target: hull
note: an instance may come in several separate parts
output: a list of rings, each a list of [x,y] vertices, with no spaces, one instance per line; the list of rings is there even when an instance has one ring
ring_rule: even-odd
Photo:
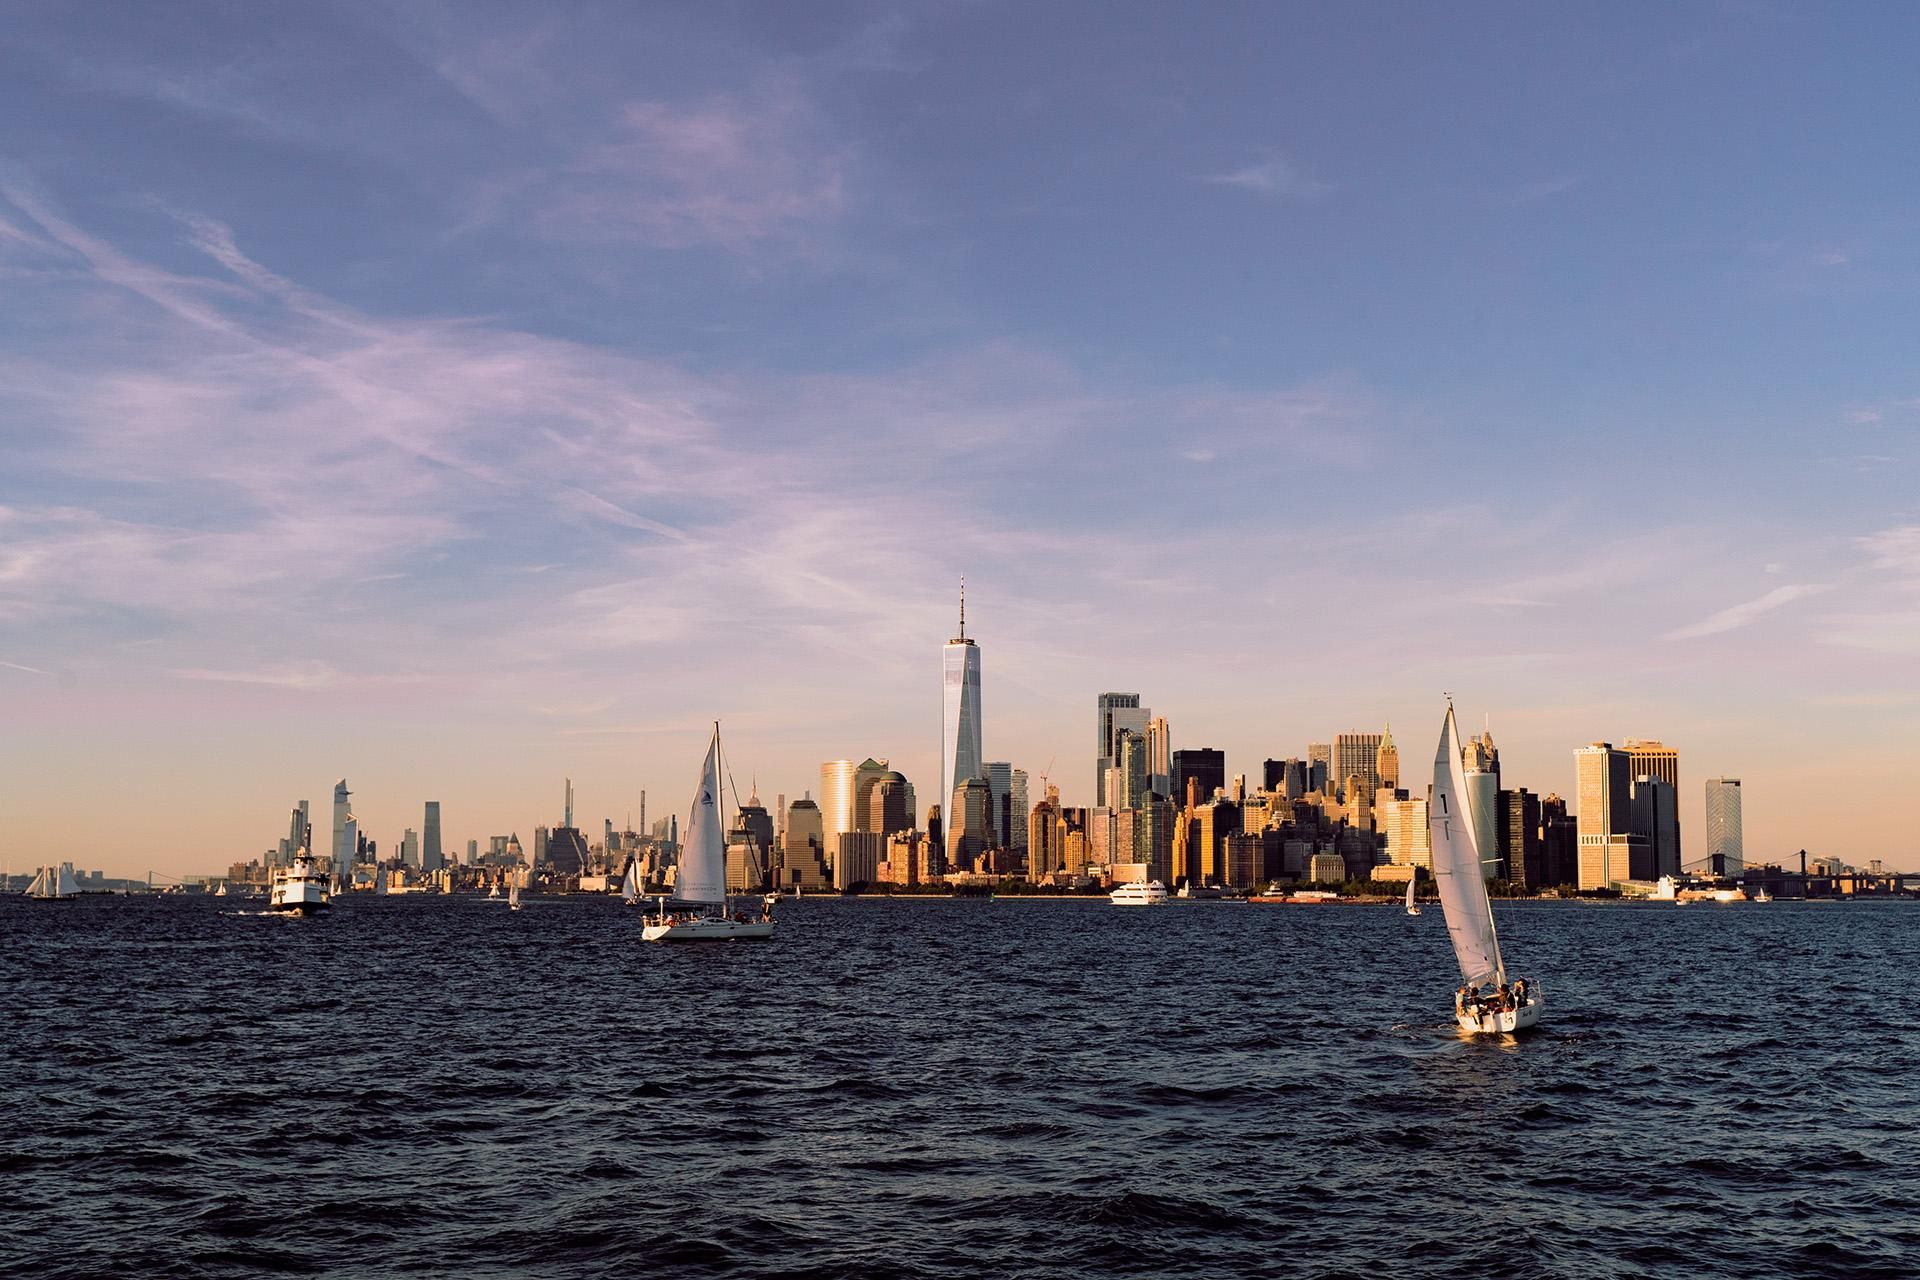
[[[1475,1034],[1509,1034],[1530,1029],[1538,1025],[1543,1009],[1543,999],[1533,995],[1525,1005],[1511,1011],[1489,1012],[1476,1016],[1472,1011],[1456,1009],[1456,1021],[1462,1031]]]
[[[330,904],[324,900],[300,900],[302,901],[279,902],[269,903],[268,910],[275,913],[311,915],[327,909]]]
[[[643,940],[651,942],[755,940],[769,939],[774,935],[774,922],[760,921],[741,922],[719,918],[706,918],[668,923],[649,921],[643,928]]]

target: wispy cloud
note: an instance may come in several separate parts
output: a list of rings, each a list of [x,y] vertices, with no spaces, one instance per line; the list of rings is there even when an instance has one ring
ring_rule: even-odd
[[[1830,590],[1829,584],[1786,584],[1756,598],[1721,610],[1698,622],[1667,632],[1664,638],[1671,641],[1702,638],[1739,629],[1749,625],[1765,615],[1801,599]]]
[[[1203,176],[1201,180],[1206,183],[1232,187],[1276,199],[1311,200],[1326,196],[1336,189],[1335,184],[1307,175],[1284,157],[1277,154],[1269,154],[1263,158],[1233,170]]]
[[[1892,527],[1857,539],[1857,545],[1868,554],[1872,567],[1920,579],[1920,523]]]
[[[46,675],[49,674],[40,668],[5,660],[0,660],[0,666],[17,671],[37,675]]]
[[[494,180],[483,200],[486,221],[497,225],[522,221],[552,239],[583,242],[629,242],[666,250],[715,246],[742,253],[768,243],[802,244],[848,211],[854,152],[848,144],[833,138],[809,96],[791,79],[774,78],[752,92],[715,96],[692,106],[652,100],[630,102],[584,139],[566,139],[556,162]]]

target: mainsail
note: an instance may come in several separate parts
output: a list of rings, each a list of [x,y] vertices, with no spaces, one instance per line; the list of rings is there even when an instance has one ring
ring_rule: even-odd
[[[719,737],[717,727],[706,757],[681,851],[673,895],[676,900],[692,904],[724,904],[726,900],[724,828],[720,805]]]
[[[635,903],[640,895],[640,886],[638,872],[638,857],[631,857],[622,883],[621,896],[627,904]]]
[[[1489,897],[1486,891],[1481,851],[1476,847],[1474,815],[1470,812],[1471,798],[1465,785],[1463,759],[1453,709],[1449,706],[1435,757],[1430,809],[1432,866],[1448,929],[1463,978],[1470,985],[1505,980]]]

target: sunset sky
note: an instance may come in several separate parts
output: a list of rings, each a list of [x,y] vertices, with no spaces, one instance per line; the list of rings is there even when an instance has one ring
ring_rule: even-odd
[[[1920,163],[1920,7],[1754,3],[1655,5],[255,5],[15,3],[0,37],[0,847],[17,869],[53,854],[116,874],[221,870],[270,846],[300,798],[322,818],[336,776],[384,850],[438,798],[449,844],[555,822],[571,774],[583,823],[687,809],[711,720],[722,720],[739,788],[798,798],[830,757],[888,756],[932,803],[940,736],[939,657],[966,576],[969,632],[983,646],[985,750],[1091,804],[1096,694],[1137,690],[1183,746],[1223,747],[1232,773],[1390,720],[1410,772],[1430,761],[1448,690],[1469,729],[1490,722],[1508,782],[1570,796],[1576,746],[1657,737],[1681,750],[1684,856],[1702,854],[1704,778],[1743,778],[1749,862],[1809,851],[1920,868],[1910,803],[1920,751]]]

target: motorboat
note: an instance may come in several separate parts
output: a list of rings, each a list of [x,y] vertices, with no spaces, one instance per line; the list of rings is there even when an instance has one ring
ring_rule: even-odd
[[[1110,904],[1124,906],[1140,906],[1163,905],[1169,901],[1169,893],[1162,882],[1156,880],[1144,883],[1130,883],[1121,885],[1112,890],[1109,896]]]
[[[327,876],[318,871],[312,859],[303,849],[285,868],[276,869],[273,875],[268,902],[268,911],[283,913],[313,914],[329,907],[331,900]]]

